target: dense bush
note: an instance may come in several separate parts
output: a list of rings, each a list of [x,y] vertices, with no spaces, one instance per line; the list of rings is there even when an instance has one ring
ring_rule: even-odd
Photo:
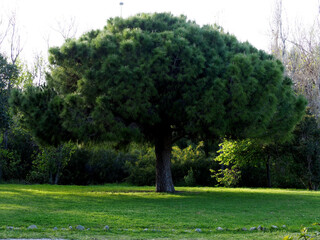
[[[75,184],[79,185],[98,184],[118,182],[123,182],[128,175],[125,165],[130,162],[135,161],[134,156],[101,146],[97,147],[90,146],[88,147],[78,147],[74,149],[70,146],[66,145],[61,149],[69,149],[69,151],[65,151],[64,154],[65,158],[57,159],[57,155],[61,154],[57,148],[47,147],[40,152],[34,164],[34,168],[30,175],[28,180],[32,182],[49,183],[55,183],[52,178],[58,175],[59,179],[59,184]],[[59,165],[60,167],[59,171],[56,170]]]
[[[63,171],[63,173],[60,178],[60,184],[69,185],[86,185],[90,183],[89,165],[89,161],[91,157],[91,153],[88,149],[84,148],[77,148],[73,155],[72,155],[68,164]]]
[[[207,157],[205,153],[204,148],[203,142],[200,142],[197,146],[190,145],[183,149],[179,148],[178,146],[174,146],[172,152],[172,172],[174,181],[178,184],[175,185],[193,185],[212,186],[216,184],[216,183],[211,177],[210,169],[219,167],[217,163],[213,161],[213,157],[211,156]]]
[[[105,150],[103,149],[98,149],[91,151],[91,156],[87,166],[88,166],[89,183],[92,184],[113,183],[118,182],[123,182],[128,175],[125,166],[126,162],[131,162],[135,160],[133,156],[129,154],[118,152],[114,150],[110,149]]]
[[[270,186],[281,188],[299,188],[318,189],[320,181],[320,146],[318,142],[320,134],[317,124],[313,116],[307,115],[297,127],[291,141],[283,144],[262,145],[252,140],[238,141],[225,141],[222,145],[219,153],[215,155],[206,151],[202,141],[197,145],[185,141],[172,149],[172,172],[174,181],[177,186],[214,186],[218,183],[225,186],[248,187],[266,187]],[[53,183],[82,185],[121,182],[126,181],[135,185],[155,185],[155,153],[152,145],[131,144],[125,148],[120,148],[110,143],[105,143],[98,146],[94,145],[86,146],[77,146],[70,144],[69,149],[73,146],[72,155],[69,151],[62,152],[53,147],[39,147],[29,133],[20,128],[16,127],[9,132],[7,149],[0,148],[0,180],[8,182]],[[216,178],[212,178],[209,169],[214,171]],[[215,156],[218,161],[214,161]]]
[[[142,186],[145,185],[154,185],[155,183],[155,171],[156,173],[155,166],[155,153],[153,148],[149,146],[141,146],[135,145],[131,147],[130,152],[135,159],[135,161],[127,162],[126,163],[126,168],[128,172],[129,176],[126,179],[129,183]]]
[[[221,185],[228,186],[228,182],[233,181],[233,186],[260,187],[298,188],[306,188],[312,190],[318,190],[320,183],[320,147],[319,143],[320,131],[317,125],[316,119],[311,114],[307,113],[303,120],[297,126],[294,132],[291,141],[285,143],[264,145],[252,140],[234,141],[225,140],[221,145],[220,155],[215,160],[223,166],[214,176]],[[236,170],[238,174],[231,174],[235,172]]]
[[[187,148],[182,149],[175,145],[172,150],[172,174],[175,185],[186,186],[200,185],[205,186],[215,185],[216,182],[212,179],[209,169],[218,167],[211,157],[207,157],[203,149],[203,142],[196,146],[189,145]],[[154,175],[155,171],[155,155],[153,147],[143,147],[139,146],[131,153],[137,157],[137,162],[132,162],[127,164],[129,175],[127,179],[130,183],[137,185],[155,185],[155,179]]]
[[[18,152],[6,149],[0,149],[0,179],[5,181],[16,180],[17,180],[19,176],[19,172],[22,170],[22,166],[20,165],[21,161],[20,156],[16,153]]]
[[[69,162],[71,157],[76,150],[76,145],[70,142],[59,145],[58,147],[51,146],[41,147],[39,152],[36,157],[33,163],[33,168],[28,177],[28,181],[37,181],[43,183],[58,184],[61,176],[63,175],[63,169],[67,166]]]
[[[37,144],[33,140],[30,134],[26,131],[18,127],[12,129],[8,133],[8,140],[6,148],[0,147],[0,181],[12,182],[13,181],[21,182],[25,181],[28,175],[32,168],[33,161],[38,149]],[[0,135],[0,136],[2,140],[2,136]]]

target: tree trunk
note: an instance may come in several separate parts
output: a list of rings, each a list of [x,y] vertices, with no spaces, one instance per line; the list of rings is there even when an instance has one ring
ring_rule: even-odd
[[[59,180],[59,171],[58,171],[55,176],[54,186],[55,185],[57,185]]]
[[[155,142],[156,164],[156,192],[167,192],[174,193],[175,191],[172,178],[171,169],[171,160],[172,138],[172,134],[170,128],[166,128],[168,129],[159,129],[159,133]]]
[[[0,184],[2,181],[2,167],[1,158],[0,161]]]
[[[4,149],[7,149],[8,147],[8,128],[7,126],[3,134],[3,145]]]
[[[267,176],[267,187],[270,188],[272,187],[271,181],[271,177],[270,162],[270,156],[268,156],[266,164]]]
[[[53,182],[53,178],[51,170],[49,173],[49,184],[52,184]]]
[[[314,190],[312,178],[312,158],[310,154],[307,155],[308,172],[307,177],[308,175],[308,186],[309,190]]]
[[[57,185],[58,183],[60,174],[61,162],[59,161],[57,165],[57,171],[55,177],[54,184]]]

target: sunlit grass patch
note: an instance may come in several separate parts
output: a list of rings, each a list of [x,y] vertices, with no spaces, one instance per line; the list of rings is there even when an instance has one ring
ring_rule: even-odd
[[[302,226],[310,226],[315,222],[320,222],[320,193],[300,190],[229,188],[179,187],[176,194],[158,193],[154,192],[154,187],[140,187],[112,184],[101,186],[62,186],[40,185],[0,185],[0,238],[35,237],[73,238],[80,239],[93,238],[138,238],[142,239],[151,238],[170,238],[237,239],[279,239],[288,233],[298,232]],[[265,232],[251,231],[240,231],[244,227],[248,229],[260,225],[269,229]],[[79,224],[90,230],[81,231],[74,229]],[[27,227],[33,224],[37,225],[38,230],[28,230]],[[271,232],[271,225],[277,225],[279,229]],[[111,228],[108,232],[102,230],[106,224]],[[19,229],[7,230],[8,226],[20,227]],[[195,228],[200,228],[202,233],[195,232]],[[218,231],[216,227],[222,227],[225,231]],[[59,230],[52,230],[55,226]],[[70,231],[69,226],[74,227]],[[281,227],[286,224],[286,228]]]

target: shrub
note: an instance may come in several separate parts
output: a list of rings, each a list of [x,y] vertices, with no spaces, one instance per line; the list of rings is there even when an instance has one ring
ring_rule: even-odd
[[[90,158],[91,160],[92,153],[89,149],[85,148],[80,148],[79,146],[71,157],[69,162],[68,164],[64,169],[60,179],[60,184],[69,185],[86,185],[91,184],[89,183],[94,181],[90,181],[89,164]]]
[[[141,186],[146,185],[154,185],[155,183],[155,153],[153,148],[149,146],[133,145],[131,148],[130,152],[133,157],[133,161],[127,161],[126,164],[126,168],[129,174],[129,175],[126,179],[126,181],[132,184]]]
[[[216,163],[212,161],[212,157],[206,157],[205,153],[203,150],[203,141],[195,147],[191,145],[183,149],[179,148],[178,146],[174,146],[172,150],[172,171],[173,179],[176,185],[192,186],[197,185],[204,185],[209,186],[215,183],[211,178],[209,169],[215,167]],[[135,145],[131,148],[130,152],[137,160],[126,164],[129,174],[127,181],[135,185],[155,185],[155,180],[154,174],[155,172],[155,155],[153,147],[149,146],[143,146]]]
[[[114,150],[109,149],[105,150],[101,149],[91,151],[91,157],[88,163],[88,169],[89,179],[91,184],[97,184],[108,183],[123,182],[128,175],[125,166],[126,162],[132,162],[132,156],[129,154],[118,152]]]
[[[37,144],[33,140],[30,134],[26,131],[16,126],[8,132],[8,140],[6,149],[0,149],[1,153],[0,160],[2,168],[0,166],[0,172],[2,169],[2,178],[0,175],[0,180],[9,181],[19,181],[17,182],[25,181],[27,176],[32,168],[32,163],[35,157],[35,152],[37,152],[38,148]],[[0,140],[2,137],[0,134]]]
[[[75,145],[70,142],[62,144],[57,147],[51,146],[42,147],[40,152],[37,156],[34,162],[34,167],[30,174],[29,179],[31,181],[38,181],[43,183],[58,184],[60,178],[63,173],[64,168],[67,166],[70,159],[76,149],[76,145]]]
[[[182,149],[177,146],[174,146],[172,152],[172,172],[174,181],[178,184],[175,185],[194,185],[211,186],[215,184],[215,181],[212,180],[209,168],[216,168],[216,163],[212,159],[214,158],[211,156],[207,157],[204,151],[204,145],[201,141],[197,146],[190,145],[187,147]]]
[[[187,186],[194,186],[196,182],[194,176],[193,170],[191,167],[190,170],[189,170],[187,175],[185,177],[184,175],[184,180]]]
[[[121,182],[123,182],[129,175],[125,164],[136,161],[136,158],[130,153],[125,153],[121,151],[117,151],[109,144],[107,143],[102,145],[96,146],[93,145],[89,146],[83,146],[75,151],[70,160],[67,167],[63,171],[61,178],[61,184],[75,184],[79,185],[98,184]]]
[[[18,155],[17,152],[8,150],[9,149],[1,149],[0,147],[0,180],[9,181],[14,179],[18,179],[17,176],[18,176],[20,171],[22,171],[21,160]]]

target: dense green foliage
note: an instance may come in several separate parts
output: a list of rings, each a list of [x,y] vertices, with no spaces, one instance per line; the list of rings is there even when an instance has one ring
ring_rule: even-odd
[[[33,166],[35,170],[31,172],[29,180],[40,180],[42,183],[47,181],[51,184],[58,184],[63,171],[67,166],[72,156],[76,150],[76,146],[70,142],[68,143],[62,144],[57,147],[50,146],[48,147],[42,147],[34,162],[33,161]]]
[[[312,115],[309,114],[304,117],[304,119],[297,127],[295,131],[295,137],[292,143],[284,145],[284,150],[280,153],[284,156],[288,155],[292,158],[292,162],[288,162],[291,171],[297,174],[299,180],[303,183],[304,187],[313,190],[318,190],[320,183],[320,147],[319,143],[320,131],[316,118]]]
[[[207,157],[203,150],[203,143],[201,143],[197,146],[188,145],[190,146],[182,149],[175,145],[172,150],[172,164],[171,164],[174,183],[179,186],[186,186],[190,185],[195,186],[213,186],[217,183],[211,177],[209,169],[218,167],[218,165],[214,162],[212,157]],[[154,185],[156,180],[154,176],[155,168],[155,153],[153,148],[149,146],[141,147],[137,146],[130,151],[133,156],[136,156],[136,160],[125,164],[128,168],[129,177],[127,179],[128,182],[132,184],[141,186],[146,185]]]
[[[77,40],[69,40],[61,48],[51,48],[50,53],[51,73],[47,78],[49,86],[53,87],[58,94],[65,96],[64,120],[63,126],[75,132],[80,137],[88,137],[89,133],[96,137],[128,138],[142,134],[148,139],[155,140],[159,134],[159,129],[169,125],[175,136],[202,136],[207,135],[213,137],[224,135],[236,137],[272,137],[282,138],[290,132],[301,116],[306,102],[295,97],[291,88],[291,81],[283,77],[283,66],[266,53],[257,50],[249,44],[238,42],[235,37],[223,33],[210,26],[200,27],[192,22],[187,22],[185,17],[174,17],[169,14],[143,14],[127,19],[110,19],[104,29],[87,33]]]
[[[132,184],[141,186],[146,185],[150,186],[155,184],[155,153],[153,148],[147,145],[139,145],[133,144],[125,151],[117,151],[113,149],[111,145],[106,144],[99,146],[94,146],[78,147],[69,159],[65,162],[66,166],[61,166],[59,172],[59,181],[55,183],[62,184],[74,184],[81,185],[98,184],[122,182],[127,182]],[[174,146],[172,169],[174,177],[174,181],[179,185],[184,186],[190,185],[214,186],[216,182],[211,179],[211,175],[209,169],[217,167],[212,158],[207,158],[201,149],[190,146],[184,150]],[[54,183],[55,178],[57,171],[57,160],[54,156],[50,158],[49,156],[55,155],[58,153],[54,147],[45,148],[41,147],[38,154],[35,154],[31,169],[29,169],[28,175],[24,180],[31,183]],[[187,175],[192,168],[192,176]],[[184,180],[189,177],[189,182]],[[13,175],[11,179],[17,179]],[[68,146],[63,147],[68,149]],[[6,178],[5,180],[11,180]]]
[[[17,114],[23,113],[20,117],[20,122],[23,127],[28,129],[34,137],[36,137],[37,141],[43,144],[57,146],[64,141],[68,141],[71,137],[68,131],[62,127],[62,122],[60,115],[63,109],[63,105],[62,100],[53,89],[46,86],[41,86],[35,87],[29,86],[23,90],[23,95],[19,93],[22,90],[14,89],[11,96],[10,101],[14,111]],[[19,106],[19,112],[16,107]]]
[[[195,185],[200,186],[215,186],[217,182],[225,186],[248,187],[268,187],[267,163],[270,159],[270,179],[272,187],[316,189],[318,185],[319,171],[317,167],[319,163],[317,149],[310,151],[310,146],[317,146],[317,126],[313,125],[316,131],[308,132],[308,142],[302,140],[302,131],[307,137],[305,129],[308,124],[315,124],[314,119],[307,115],[304,120],[300,123],[295,131],[293,140],[289,143],[270,146],[263,146],[247,140],[235,142],[227,141],[223,143],[222,153],[216,159],[226,158],[224,161],[213,161],[214,155],[208,157],[204,151],[204,146],[200,145],[196,146],[190,145],[185,148],[174,146],[172,153],[172,167],[173,179],[177,186]],[[115,150],[114,144],[105,143],[98,146],[78,146],[64,167],[60,169],[58,184],[73,184],[82,185],[126,182],[138,185],[155,185],[155,152],[151,145],[132,144],[125,149]],[[17,129],[9,135],[8,149],[1,151],[1,163],[3,167],[3,180],[8,182],[15,181],[33,183],[54,183],[56,168],[50,165],[55,162],[54,158],[43,158],[47,153],[57,154],[53,147],[39,147],[27,132]],[[212,173],[208,169],[213,169],[215,173],[224,172],[218,179],[211,178]],[[231,167],[237,172],[229,171]],[[53,177],[51,181],[50,171]],[[308,129],[313,129],[309,125]]]
[[[63,140],[72,139],[80,141],[94,140],[99,141],[111,140],[126,143],[134,141],[147,141],[155,146],[156,159],[157,191],[174,191],[170,169],[170,152],[175,141],[181,138],[214,141],[221,137],[234,138],[253,138],[269,142],[275,140],[286,140],[303,114],[306,103],[304,99],[294,94],[291,81],[283,75],[283,66],[270,55],[256,49],[248,43],[241,43],[233,36],[223,33],[220,28],[205,25],[201,27],[182,16],[178,17],[165,13],[159,14],[142,14],[125,19],[120,18],[110,19],[104,29],[89,32],[77,39],[68,39],[63,46],[50,49],[50,58],[51,70],[47,77],[48,88],[31,88],[26,91],[14,93],[12,102],[23,115],[24,123],[36,137],[47,143],[57,145]]]
[[[0,238],[5,239],[30,238],[37,239],[41,238],[62,239],[157,239],[161,238],[182,239],[281,239],[286,235],[296,236],[302,226],[313,227],[309,229],[310,233],[320,227],[311,225],[315,222],[319,222],[319,210],[320,196],[318,192],[291,190],[267,189],[251,189],[203,188],[177,187],[178,194],[155,193],[152,187],[140,187],[121,185],[85,186],[19,185],[11,185],[1,184],[0,189],[0,204],[1,208],[0,229]],[[249,228],[259,225],[266,227],[267,231],[241,231],[243,227]],[[74,228],[79,224],[91,230],[80,231]],[[39,228],[33,231],[26,228],[34,223]],[[7,230],[8,225],[20,229]],[[103,229],[106,224],[110,227],[109,232]],[[278,230],[271,230],[272,225],[278,226]],[[217,226],[229,230],[218,231]],[[196,232],[195,228],[200,228],[202,232]],[[59,230],[52,230],[55,226]],[[74,229],[69,229],[70,224]],[[281,227],[286,224],[286,228]]]
[[[233,141],[225,140],[221,145],[220,154],[214,159],[224,167],[216,171],[214,175],[218,182],[225,186],[266,186],[268,174],[270,174],[270,181],[274,187],[296,187],[300,188],[304,187],[313,190],[317,190],[320,183],[320,163],[319,154],[320,150],[319,141],[320,131],[317,125],[315,117],[308,113],[298,125],[293,133],[293,137],[290,142],[279,144],[273,144],[265,145],[249,140]]]
[[[11,64],[7,62],[6,58],[1,54],[0,55],[0,131],[8,127],[9,123],[8,104],[9,93],[7,92],[10,90],[11,84],[10,84],[17,75],[18,72],[16,66]]]

